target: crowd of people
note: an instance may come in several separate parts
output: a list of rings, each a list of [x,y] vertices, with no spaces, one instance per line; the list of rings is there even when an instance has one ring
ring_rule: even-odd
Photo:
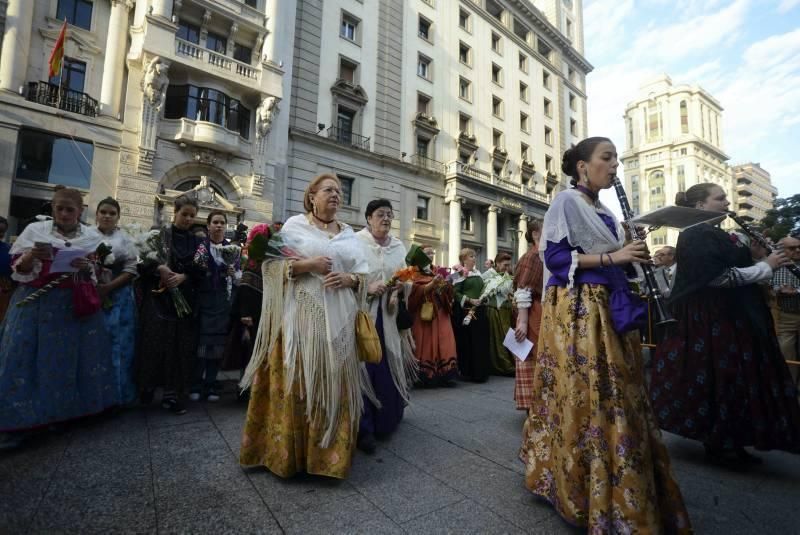
[[[464,248],[456,266],[434,266],[435,250],[427,245],[408,248],[392,233],[395,211],[389,199],[369,201],[359,232],[338,219],[343,187],[335,174],[320,174],[310,182],[303,196],[304,212],[277,226],[258,225],[249,233],[242,252],[225,238],[226,214],[212,210],[201,232],[196,227],[198,204],[190,195],[176,199],[172,225],[151,232],[144,242],[119,227],[120,204],[110,197],[97,205],[95,227],[82,223],[83,199],[76,189],[55,189],[52,218],[29,224],[10,247],[0,248],[0,310],[6,313],[0,331],[0,447],[14,447],[39,430],[118,407],[159,402],[164,409],[180,416],[196,402],[220,400],[219,369],[240,370],[239,397],[248,401],[240,453],[242,466],[263,466],[282,478],[302,472],[342,479],[348,476],[355,448],[371,453],[398,428],[415,387],[454,387],[459,379],[481,383],[492,375],[515,376],[515,407],[527,413],[519,456],[525,467],[525,485],[570,523],[597,532],[689,533],[691,525],[660,429],[703,442],[709,462],[737,468],[762,462],[745,448],[800,452],[800,412],[796,382],[785,360],[796,361],[800,312],[800,282],[786,266],[800,261],[800,239],[787,236],[770,255],[743,237],[705,223],[683,231],[676,245],[651,254],[599,199],[599,192],[612,186],[618,166],[616,148],[607,138],[588,138],[565,152],[561,166],[573,186],[555,195],[543,221],[530,220],[525,237],[530,248],[513,267],[511,254],[502,252],[478,270],[476,250]],[[641,352],[645,300],[631,288],[636,264],[655,263],[654,278],[677,324],[659,331],[649,384]],[[728,210],[724,190],[705,182],[680,193],[675,204],[716,213]],[[534,345],[526,358],[515,358],[502,342],[510,330],[518,343],[529,339]]]

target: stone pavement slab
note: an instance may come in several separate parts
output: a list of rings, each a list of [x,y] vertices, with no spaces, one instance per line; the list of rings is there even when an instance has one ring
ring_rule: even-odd
[[[536,500],[523,484],[524,467],[517,457],[525,414],[514,409],[512,378],[492,378],[485,384],[458,383],[454,388],[416,390],[399,430],[371,456],[356,452],[349,480],[341,481],[303,475],[284,481],[262,468],[240,468],[237,454],[247,406],[235,401],[232,386],[219,404],[191,403],[187,416],[175,416],[154,406],[88,420],[35,439],[20,450],[0,453],[0,534],[13,533],[444,533],[511,533],[572,534],[582,532],[565,524],[548,505]],[[675,472],[697,534],[800,533],[800,456],[777,452],[761,453],[764,465],[742,473],[705,464],[700,444],[665,434]]]

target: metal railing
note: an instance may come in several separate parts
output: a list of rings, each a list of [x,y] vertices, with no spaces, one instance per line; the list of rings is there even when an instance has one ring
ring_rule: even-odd
[[[27,100],[48,106],[75,113],[92,117],[96,117],[99,108],[97,100],[89,96],[85,93],[65,88],[61,88],[57,85],[42,81],[28,83]]]
[[[547,195],[537,191],[529,185],[504,179],[499,176],[490,174],[471,165],[456,161],[449,163],[446,167],[448,175],[461,175],[478,181],[496,186],[510,192],[516,193],[536,200],[545,203],[549,202]]]
[[[445,174],[446,170],[445,164],[436,160],[420,154],[415,154],[411,156],[410,162],[414,165],[439,174]]]
[[[349,130],[337,127],[329,127],[327,131],[327,137],[335,141],[340,144],[357,148],[368,151],[370,150],[370,138],[356,134]]]

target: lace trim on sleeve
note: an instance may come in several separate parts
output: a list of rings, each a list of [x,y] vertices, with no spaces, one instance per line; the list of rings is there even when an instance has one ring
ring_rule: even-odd
[[[43,266],[41,260],[34,258],[33,261],[33,266],[31,271],[27,273],[21,273],[17,271],[16,267],[21,259],[21,255],[13,262],[12,267],[14,270],[11,277],[14,280],[21,283],[27,283],[36,280],[40,274]]]

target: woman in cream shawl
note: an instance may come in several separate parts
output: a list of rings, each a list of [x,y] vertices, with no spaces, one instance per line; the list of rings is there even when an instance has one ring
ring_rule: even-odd
[[[376,396],[375,402],[365,398],[365,411],[361,419],[358,442],[359,449],[371,454],[375,448],[374,436],[385,437],[394,431],[400,423],[408,397],[409,386],[414,383],[416,375],[416,363],[410,341],[410,330],[398,331],[397,322],[399,292],[405,292],[402,282],[392,286],[386,286],[394,274],[405,266],[406,248],[400,240],[390,235],[394,215],[390,200],[378,199],[368,203],[365,214],[367,227],[358,232],[357,236],[364,245],[369,268],[367,279],[368,294],[370,298],[370,315],[375,323],[381,342],[383,357],[379,364],[364,364]]]
[[[367,271],[363,247],[350,226],[335,220],[341,197],[341,183],[334,174],[321,174],[311,181],[304,194],[305,214],[291,217],[270,243],[281,250],[282,257],[268,259],[262,266],[264,297],[261,317],[252,357],[241,384],[252,389],[239,460],[242,465],[263,465],[280,477],[289,477],[300,471],[342,479],[348,475],[363,403],[355,331],[358,296],[366,291],[364,275]]]

